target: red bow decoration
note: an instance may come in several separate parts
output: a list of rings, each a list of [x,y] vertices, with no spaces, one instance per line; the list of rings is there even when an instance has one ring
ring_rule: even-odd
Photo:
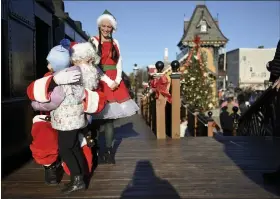
[[[184,65],[189,66],[189,63],[191,59],[193,52],[193,50],[191,50],[186,61],[186,64]]]
[[[160,94],[164,96],[170,104],[172,102],[172,98],[170,93],[168,92],[167,88],[169,83],[167,77],[164,75],[159,78],[160,79],[155,79],[151,80],[151,86],[154,91],[155,91],[156,95],[156,99],[158,99]]]
[[[194,43],[196,44],[196,49],[198,49],[201,42],[201,40],[199,36],[197,34],[194,39]]]

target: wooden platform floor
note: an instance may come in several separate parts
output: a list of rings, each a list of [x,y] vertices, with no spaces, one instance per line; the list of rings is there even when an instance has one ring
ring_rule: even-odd
[[[195,138],[191,137],[175,140],[166,139],[158,142],[138,114],[129,119],[117,122],[116,136],[118,148],[116,155],[116,166],[100,165],[96,169],[88,190],[84,192],[80,192],[69,195],[63,195],[59,192],[62,185],[56,186],[49,186],[45,185],[43,180],[44,174],[43,169],[32,161],[28,163],[2,180],[2,198],[123,198],[169,198],[173,199],[182,198],[279,198],[280,191],[280,187],[268,186],[263,184],[261,174],[263,172],[273,171],[280,163],[279,153],[280,145],[279,141],[261,137],[257,138],[251,137],[222,137],[217,134],[214,138],[200,137]],[[69,177],[65,176],[63,182],[67,181]]]

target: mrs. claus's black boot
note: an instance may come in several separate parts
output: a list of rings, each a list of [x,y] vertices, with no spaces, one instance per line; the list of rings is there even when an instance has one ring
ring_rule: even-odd
[[[115,158],[113,152],[112,147],[108,148],[107,148],[104,154],[104,162],[107,164],[115,164]]]
[[[63,169],[60,161],[57,161],[55,162],[49,166],[44,166],[45,172],[45,183],[49,185],[55,185],[59,184],[59,183],[61,180],[61,174],[63,174]]]
[[[85,182],[84,181],[84,177],[82,175],[79,175],[71,177],[71,182],[66,185],[68,186],[65,186],[62,190],[63,193],[65,194],[69,194],[69,193],[81,190],[85,190],[86,186]]]

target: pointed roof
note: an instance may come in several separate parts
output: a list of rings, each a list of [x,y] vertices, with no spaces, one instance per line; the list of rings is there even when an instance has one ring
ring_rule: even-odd
[[[205,5],[197,5],[194,11],[190,20],[191,21],[184,22],[184,33],[179,43],[178,42],[178,47],[182,46],[182,43],[183,45],[192,47],[194,45],[193,40],[195,35],[199,35],[200,39],[201,37],[202,46],[207,45],[221,46],[225,45],[228,41],[228,40],[224,35],[220,29],[218,25],[218,21],[213,19],[213,18],[208,9]],[[200,28],[202,19],[206,22],[207,28],[207,32],[200,32]]]
[[[189,21],[184,21],[184,33],[187,29]]]
[[[183,35],[178,45],[178,47],[182,46],[180,44],[181,42],[184,38],[186,34],[187,29],[188,27],[189,21],[185,20],[184,21],[184,28]]]

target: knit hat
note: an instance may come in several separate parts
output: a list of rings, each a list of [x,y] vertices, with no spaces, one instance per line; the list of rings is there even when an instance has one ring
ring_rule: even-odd
[[[68,50],[61,45],[60,45],[53,47],[50,51],[46,59],[50,63],[52,68],[55,72],[65,68],[69,67],[70,63],[70,57],[69,50]]]
[[[97,25],[100,26],[101,22],[105,19],[109,20],[110,21],[112,26],[114,30],[117,30],[117,22],[115,17],[107,10],[105,10],[102,15],[98,17],[97,21]]]

